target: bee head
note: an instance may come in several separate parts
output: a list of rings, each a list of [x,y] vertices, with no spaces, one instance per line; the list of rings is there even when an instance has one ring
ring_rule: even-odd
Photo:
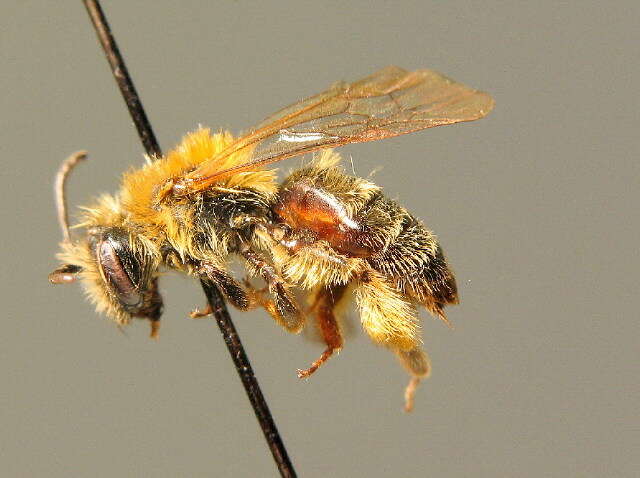
[[[58,212],[65,239],[62,243],[62,251],[58,256],[64,264],[48,275],[50,282],[56,284],[68,284],[80,280],[89,298],[96,306],[99,312],[103,312],[120,324],[127,324],[132,317],[144,318],[151,321],[152,329],[152,336],[156,336],[162,309],[162,299],[158,291],[157,282],[160,255],[153,243],[127,226],[121,213],[118,201],[110,196],[104,196],[94,207],[85,209],[85,217],[82,225],[86,227],[85,238],[72,242],[67,224],[64,194],[64,178],[70,169],[67,161],[63,165],[63,180],[57,182]]]
[[[162,299],[159,293],[157,283],[159,261],[153,248],[149,249],[146,243],[120,227],[93,227],[88,230],[86,238],[77,242],[62,242],[62,251],[58,256],[67,263],[52,272],[49,276],[50,282],[56,284],[68,284],[79,280],[86,292],[89,299],[95,304],[96,308],[122,325],[129,323],[132,317],[149,319],[152,323],[152,335],[156,335],[158,323],[162,312]]]

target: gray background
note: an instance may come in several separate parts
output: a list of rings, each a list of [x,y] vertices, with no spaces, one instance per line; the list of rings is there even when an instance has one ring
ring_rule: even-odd
[[[232,313],[300,476],[561,477],[639,476],[638,361],[638,159],[640,46],[638,2],[268,2],[234,1],[212,2],[109,2],[104,5],[162,145],[166,150],[199,123],[241,131],[277,109],[341,79],[354,80],[390,63],[411,69],[429,67],[495,95],[497,107],[486,120],[345,148],[360,176],[382,166],[374,179],[438,233],[460,281],[462,305],[449,309],[455,332],[424,316],[425,345],[433,360],[434,376],[421,388],[413,415],[401,412],[405,375],[391,354],[372,345],[357,327],[342,353],[306,383],[294,375],[320,353],[321,345],[284,333],[264,312]],[[167,476],[276,476],[275,469],[216,327],[210,321],[190,322],[185,313],[204,300],[197,282],[172,275],[161,282],[167,306],[159,343],[147,340],[147,324],[135,324],[123,334],[86,304],[78,287],[53,287],[47,283],[59,239],[50,185],[60,161],[73,150],[88,148],[92,160],[78,169],[70,184],[71,204],[83,204],[100,191],[113,191],[123,170],[141,163],[141,148],[80,2],[3,2],[1,7],[0,78],[1,103],[2,295],[0,438],[2,476]]]

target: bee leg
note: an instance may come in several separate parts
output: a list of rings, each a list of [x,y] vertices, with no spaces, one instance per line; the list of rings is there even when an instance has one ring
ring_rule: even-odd
[[[193,310],[189,313],[190,318],[195,319],[205,318],[212,314],[213,310],[209,304],[207,304],[204,309],[200,310],[202,309],[197,308]]]
[[[295,299],[291,293],[286,283],[277,273],[274,267],[262,258],[259,254],[247,247],[241,250],[240,253],[254,271],[266,282],[269,292],[273,295],[274,299],[269,299],[265,298],[261,291],[254,290],[254,296],[258,304],[264,307],[275,320],[289,331],[295,333],[301,332],[304,322],[304,318],[300,311]]]
[[[408,351],[396,350],[395,352],[402,364],[411,376],[411,378],[405,389],[405,404],[404,411],[411,412],[414,405],[414,398],[416,390],[421,380],[429,376],[431,369],[429,356],[418,346],[413,349]]]
[[[408,351],[414,348],[420,343],[419,334],[419,327],[416,309],[411,300],[401,292],[381,274],[372,270],[366,270],[361,274],[354,290],[356,299],[360,312],[362,326],[373,341],[389,348]]]
[[[250,305],[249,299],[246,292],[240,284],[224,270],[207,261],[200,261],[197,266],[196,270],[200,275],[214,283],[217,286],[232,305],[239,309],[244,310],[248,309]],[[196,318],[202,316],[198,310],[194,311]],[[205,309],[205,315],[212,312]]]
[[[430,365],[428,357],[420,347],[420,341],[416,309],[411,300],[394,287],[383,275],[371,270],[366,270],[360,277],[355,292],[358,305],[360,309],[362,325],[374,342],[381,344],[393,350],[411,376],[410,381],[405,390],[405,411],[412,411],[416,389],[421,380],[430,374]]]
[[[339,352],[343,345],[343,340],[337,320],[334,312],[335,308],[344,295],[346,289],[346,285],[338,285],[340,286],[322,287],[317,291],[312,308],[315,312],[315,316],[319,327],[327,347],[317,360],[306,370],[297,370],[298,378],[307,378],[312,374],[335,353]]]
[[[160,321],[161,320],[153,318],[149,318],[150,328],[150,338],[154,339],[158,339],[159,337]]]
[[[301,329],[305,322],[301,319],[297,319],[291,320],[288,313],[283,312],[283,306],[281,301],[277,301],[268,297],[266,293],[266,289],[255,289],[250,285],[247,286],[251,303],[250,308],[257,307],[263,307],[272,318],[280,325],[292,333],[298,333]]]

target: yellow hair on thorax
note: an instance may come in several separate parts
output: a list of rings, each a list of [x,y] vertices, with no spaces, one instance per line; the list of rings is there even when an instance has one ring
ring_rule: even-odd
[[[120,195],[123,210],[127,213],[128,221],[139,225],[145,229],[148,236],[161,240],[165,235],[176,247],[181,254],[190,252],[190,228],[195,210],[195,204],[192,197],[174,198],[166,202],[160,202],[157,197],[158,189],[168,181],[180,177],[213,158],[234,142],[234,138],[229,132],[223,131],[212,135],[208,128],[201,128],[186,135],[179,144],[164,157],[153,161],[149,160],[142,168],[131,170],[124,175]],[[224,176],[219,183],[209,188],[243,189],[248,188],[271,195],[277,191],[275,170],[258,170],[238,173]],[[220,159],[216,169],[222,171],[248,161],[251,152],[244,151],[229,155]]]

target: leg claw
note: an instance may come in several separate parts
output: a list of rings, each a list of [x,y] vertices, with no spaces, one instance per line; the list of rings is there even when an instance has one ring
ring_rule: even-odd
[[[297,375],[299,379],[304,379],[308,378],[312,375],[315,370],[316,369],[305,369],[307,370],[298,369],[297,371]]]
[[[201,310],[197,308],[192,311],[189,313],[189,317],[193,319],[198,319],[207,317],[212,314],[212,312],[211,308],[208,304],[205,308],[205,309]]]

